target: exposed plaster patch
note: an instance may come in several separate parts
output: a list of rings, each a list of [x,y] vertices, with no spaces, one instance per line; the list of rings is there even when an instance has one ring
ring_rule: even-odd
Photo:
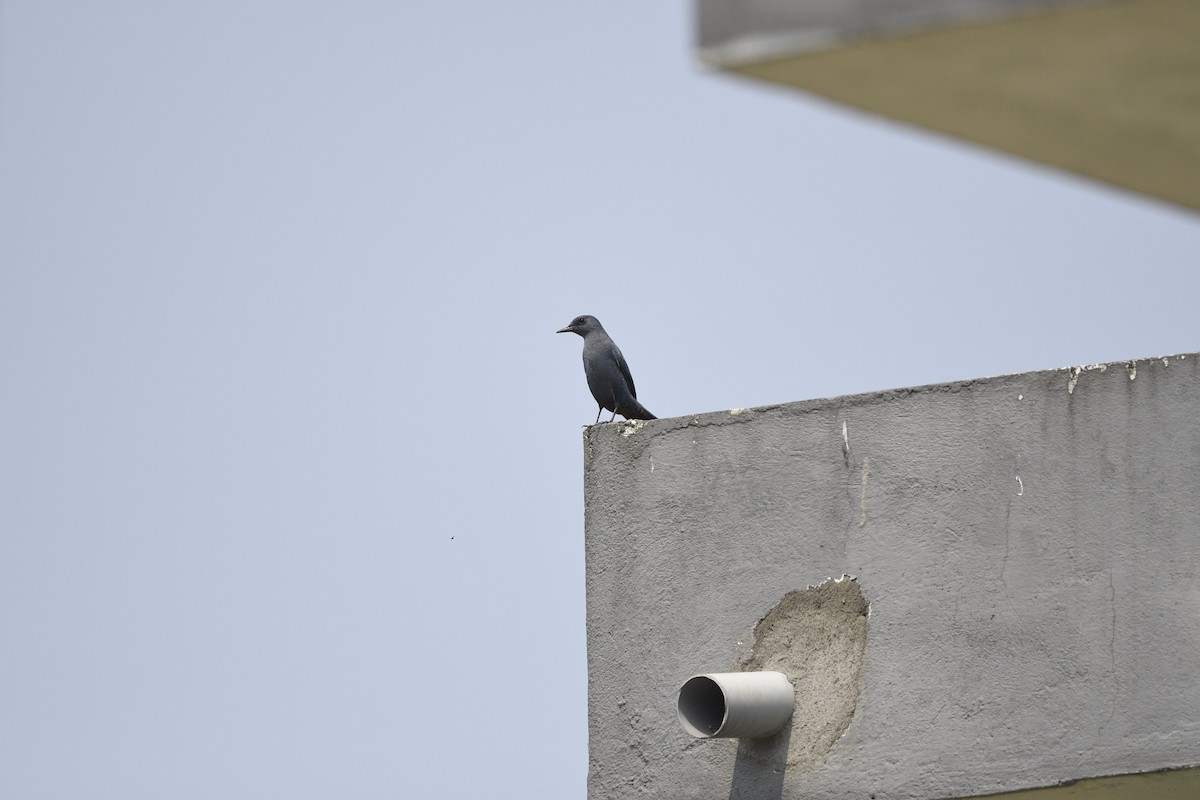
[[[644,427],[646,423],[640,420],[626,420],[621,423],[620,435],[626,438],[634,434],[643,427]]]
[[[776,768],[808,768],[819,762],[842,736],[852,721],[863,681],[862,670],[867,642],[869,607],[855,578],[845,575],[806,589],[789,592],[755,625],[752,649],[734,662],[733,671],[777,670],[786,674],[796,690],[796,705],[792,720],[783,731],[768,739],[740,739],[738,760],[747,759]]]
[[[1018,490],[1017,495],[1018,497],[1023,496],[1023,483],[1019,475],[1014,477],[1018,485]]]
[[[1127,370],[1130,381],[1135,380],[1137,371],[1136,361],[1132,361],[1127,364]]]
[[[1108,369],[1108,364],[1093,364],[1091,365],[1084,365],[1068,368],[1069,375],[1068,378],[1068,393],[1073,394],[1078,380],[1083,371],[1095,371],[1104,372]]]
[[[736,416],[742,414],[745,409],[741,408],[735,408],[729,410],[730,416]]]

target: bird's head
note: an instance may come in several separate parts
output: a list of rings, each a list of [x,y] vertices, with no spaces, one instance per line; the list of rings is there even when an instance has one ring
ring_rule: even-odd
[[[557,333],[575,333],[584,338],[589,333],[596,330],[603,330],[599,322],[595,317],[588,315],[582,315],[573,319],[569,325],[557,331]]]

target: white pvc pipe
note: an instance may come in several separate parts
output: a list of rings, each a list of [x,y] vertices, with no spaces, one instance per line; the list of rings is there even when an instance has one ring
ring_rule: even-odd
[[[715,673],[693,676],[680,687],[677,702],[678,718],[685,731],[697,738],[736,737],[758,738],[771,735],[781,730],[793,713],[794,689],[783,673],[770,671],[755,672]]]

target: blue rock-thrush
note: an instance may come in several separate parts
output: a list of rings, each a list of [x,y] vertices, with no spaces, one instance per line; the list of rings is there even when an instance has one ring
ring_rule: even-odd
[[[626,419],[650,420],[657,418],[637,401],[634,383],[628,366],[620,350],[595,317],[584,315],[575,318],[567,327],[560,329],[558,333],[576,333],[584,339],[582,355],[588,386],[599,407],[596,420],[597,424],[603,410],[612,411],[611,423],[619,412]]]

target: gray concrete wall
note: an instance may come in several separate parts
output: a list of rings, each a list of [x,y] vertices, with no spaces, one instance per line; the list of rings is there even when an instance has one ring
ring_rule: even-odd
[[[1078,370],[1059,370],[643,423],[602,424],[584,431],[585,465],[590,760],[589,798],[944,798],[1013,790],[1088,777],[1200,764],[1200,366],[1189,354]],[[809,756],[783,758],[790,746],[763,749],[733,740],[694,740],[675,721],[675,692],[688,676],[752,664],[757,622],[771,613],[771,664],[788,663],[799,692],[791,736],[805,738],[804,722],[821,718],[829,663],[803,656],[823,649],[816,619],[804,608],[823,605],[814,593],[791,594],[850,574],[870,607],[860,669],[828,683],[850,685],[848,722]],[[776,658],[790,647],[792,662]]]

